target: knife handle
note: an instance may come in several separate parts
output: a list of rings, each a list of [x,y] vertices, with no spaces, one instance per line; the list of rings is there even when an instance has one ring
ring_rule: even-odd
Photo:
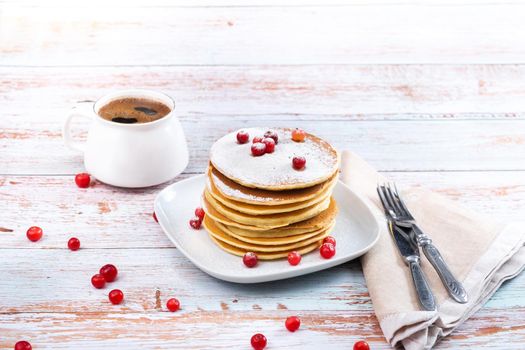
[[[413,257],[416,259],[409,259],[409,266],[414,284],[416,291],[418,295],[419,302],[423,309],[428,311],[432,311],[436,310],[436,305],[434,297],[429,285],[419,263],[419,257]]]
[[[430,239],[422,239],[422,249],[425,255],[435,269],[443,283],[449,294],[453,299],[459,303],[467,303],[468,299],[467,293],[462,285],[454,276],[445,262],[442,256],[436,247],[432,243]]]

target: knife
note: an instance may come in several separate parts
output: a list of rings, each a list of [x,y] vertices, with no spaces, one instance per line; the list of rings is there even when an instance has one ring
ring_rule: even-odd
[[[410,237],[410,233],[405,232],[402,228],[395,224],[392,220],[388,219],[388,224],[389,230],[395,242],[399,252],[405,263],[409,267],[420,305],[424,310],[431,311],[436,311],[436,306],[435,299],[425,276],[420,265],[420,257],[419,250],[413,239]]]

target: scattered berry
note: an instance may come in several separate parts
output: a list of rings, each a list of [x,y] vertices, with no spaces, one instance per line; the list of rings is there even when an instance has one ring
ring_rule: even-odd
[[[336,246],[336,242],[335,238],[331,236],[328,236],[323,239],[323,243],[331,243],[334,247]]]
[[[263,141],[264,138],[259,136],[258,136],[257,136],[253,138],[252,143],[264,142]]]
[[[73,251],[75,251],[79,249],[80,247],[80,240],[77,238],[73,237],[68,240],[68,248]]]
[[[90,184],[91,180],[90,175],[86,173],[80,173],[75,176],[75,182],[79,188],[88,188]]]
[[[300,325],[300,319],[296,316],[291,316],[286,319],[285,324],[286,328],[291,332],[294,332],[299,329]]]
[[[306,159],[304,157],[300,157],[300,156],[298,157],[294,157],[292,161],[293,168],[297,170],[300,170],[304,168],[306,163]]]
[[[257,143],[253,143],[251,147],[251,152],[253,156],[261,156],[265,154],[266,150],[266,144],[261,142],[255,142]]]
[[[370,350],[370,348],[367,342],[363,341],[359,341],[355,343],[353,347],[353,350]]]
[[[122,291],[118,289],[115,289],[111,291],[110,292],[108,295],[109,299],[112,304],[116,305],[121,303],[124,297],[124,295]]]
[[[100,289],[104,287],[106,282],[106,281],[103,275],[101,274],[96,274],[92,276],[91,281],[92,284],[95,288]]]
[[[175,298],[172,298],[167,301],[166,306],[167,307],[169,311],[174,312],[180,309],[180,304],[179,300]]]
[[[197,230],[200,229],[202,222],[202,220],[198,217],[196,216],[190,220],[189,223],[192,228]]]
[[[43,232],[41,228],[36,226],[33,226],[28,229],[26,234],[28,239],[34,242],[40,240],[43,234]]]
[[[265,148],[265,153],[273,153],[275,148],[275,141],[271,138],[264,138],[263,141],[266,147]]]
[[[158,220],[155,212],[154,211],[152,215],[154,219],[158,224]]]
[[[267,339],[266,338],[263,334],[257,333],[251,337],[251,344],[254,350],[262,350],[266,347],[267,343]]]
[[[298,142],[303,142],[305,139],[306,134],[304,130],[296,128],[296,129],[293,130],[291,136],[293,141]]]
[[[248,142],[249,140],[249,134],[246,132],[242,130],[238,132],[236,137],[239,144],[244,144]]]
[[[278,143],[278,135],[275,131],[271,130],[268,130],[264,135],[265,138],[270,137],[268,138],[272,138],[275,142],[277,145]]]
[[[100,268],[100,269],[99,273],[104,277],[105,281],[109,282],[113,282],[117,277],[118,271],[116,267],[111,264],[107,264]]]
[[[300,253],[296,251],[291,251],[293,252],[288,253],[288,261],[290,265],[295,266],[299,264],[301,260],[302,257]]]
[[[336,251],[335,247],[333,244],[329,243],[323,243],[321,247],[320,248],[320,253],[323,258],[328,259],[332,258],[335,255]]]
[[[19,341],[15,344],[14,349],[15,350],[32,350],[32,347],[30,343],[26,341]]]
[[[202,221],[204,219],[205,213],[203,209],[204,208],[198,207],[195,210],[195,216],[196,216]]]
[[[257,265],[258,261],[258,258],[256,254],[252,252],[247,252],[243,257],[243,262],[247,267],[251,268]]]

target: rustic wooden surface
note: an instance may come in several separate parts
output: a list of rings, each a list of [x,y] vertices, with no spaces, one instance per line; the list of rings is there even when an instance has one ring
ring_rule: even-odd
[[[56,0],[43,2],[0,0],[0,349],[11,349],[17,340],[28,339],[35,349],[248,349],[251,334],[265,332],[273,349],[350,349],[356,340],[365,338],[376,349],[387,349],[372,308],[359,263],[355,261],[329,270],[282,282],[246,286],[220,282],[199,271],[174,248],[151,217],[153,198],[164,185],[144,190],[122,190],[98,183],[87,190],[75,188],[72,175],[82,170],[82,158],[63,147],[60,132],[62,120],[76,102],[95,99],[114,88],[144,87],[164,91],[175,98],[178,114],[189,137],[191,160],[186,172],[175,181],[203,171],[211,142],[227,131],[247,125],[299,126],[321,135],[340,148],[354,150],[400,184],[428,187],[485,214],[507,220],[522,219],[525,201],[525,4],[515,1],[380,1],[340,0],[327,3],[311,0],[241,2],[234,0],[169,0],[93,1],[82,5]],[[438,345],[438,349],[496,348],[523,349],[525,338],[525,278],[523,274],[503,286],[483,308]],[[90,287],[90,276],[107,261],[116,264],[122,272],[115,286],[126,292],[125,304],[113,307],[107,300],[108,287],[101,291]],[[297,313],[304,323],[300,333],[291,334],[282,327],[285,317]],[[35,224],[44,228],[45,237],[36,244],[25,239],[25,229]],[[174,315],[165,311],[164,302],[173,295],[181,300],[183,309]],[[67,239],[74,235],[82,240],[82,250],[73,253],[66,248]],[[75,136],[85,138],[85,125],[80,124]]]

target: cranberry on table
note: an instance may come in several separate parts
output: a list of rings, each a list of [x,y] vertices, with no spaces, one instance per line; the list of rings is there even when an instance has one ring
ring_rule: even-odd
[[[155,212],[154,211],[152,215],[154,219],[158,224],[158,220]]]
[[[263,334],[257,333],[251,337],[251,344],[254,350],[262,350],[266,347],[267,343],[267,339],[266,338]]]
[[[32,226],[27,230],[26,235],[28,239],[34,242],[40,240],[43,234],[43,230],[39,227],[35,226]]]
[[[328,236],[323,239],[323,243],[329,243],[333,244],[334,248],[336,245],[336,241],[334,237],[332,236]]]
[[[299,264],[302,258],[301,254],[300,253],[296,251],[291,251],[293,252],[288,253],[288,261],[290,265],[295,266]]]
[[[266,144],[262,142],[255,142],[257,143],[253,143],[251,147],[251,152],[253,156],[261,156],[265,154],[266,150]]]
[[[329,243],[323,243],[320,248],[320,253],[323,258],[328,259],[332,258],[335,255],[336,251],[335,247],[333,244]]]
[[[264,138],[259,136],[257,136],[253,138],[252,143],[255,143],[262,142]]]
[[[198,217],[196,216],[190,220],[189,223],[192,228],[197,230],[200,229],[202,222],[202,220]]]
[[[26,341],[19,341],[15,344],[14,349],[15,350],[32,350],[32,347],[30,343]]]
[[[205,215],[205,212],[202,207],[197,207],[195,210],[195,216],[196,216],[201,220],[203,220]]]
[[[355,343],[353,347],[353,350],[370,350],[370,348],[367,342],[363,341],[359,341]]]
[[[68,248],[73,251],[75,251],[79,249],[80,247],[80,240],[78,239],[79,238],[73,237],[68,240]]]
[[[275,131],[271,130],[268,130],[264,135],[265,138],[271,138],[276,142],[274,143],[278,144],[278,135]]]
[[[90,175],[86,173],[80,173],[75,176],[75,182],[79,188],[88,188],[90,184],[91,180]]]
[[[293,157],[292,162],[293,168],[297,170],[300,170],[304,168],[306,163],[306,159],[305,158],[301,156],[296,156],[298,157]]]
[[[105,281],[109,282],[113,282],[117,277],[118,271],[116,267],[111,264],[107,264],[100,268],[100,269],[99,273],[104,277]]]
[[[266,147],[265,148],[265,153],[273,153],[275,149],[275,141],[271,138],[264,138],[263,141]]]
[[[95,288],[100,289],[104,287],[106,282],[106,281],[103,275],[101,274],[96,274],[92,276],[91,281],[92,284]]]
[[[303,142],[305,139],[306,134],[304,130],[296,128],[296,129],[293,130],[291,134],[292,140],[296,142]]]
[[[258,261],[258,258],[256,254],[252,252],[247,252],[243,257],[243,262],[247,267],[251,268],[257,265]]]
[[[172,298],[167,301],[166,306],[169,311],[174,312],[180,309],[180,304],[179,300],[175,298]]]
[[[236,136],[239,144],[244,144],[248,142],[249,140],[249,134],[246,132],[242,130],[238,132]]]
[[[108,295],[109,299],[112,304],[117,305],[121,303],[124,297],[124,295],[122,291],[118,289],[115,289],[111,291],[110,292]]]
[[[290,332],[294,332],[299,329],[300,325],[300,319],[296,316],[291,316],[287,318],[285,322],[285,326]]]

